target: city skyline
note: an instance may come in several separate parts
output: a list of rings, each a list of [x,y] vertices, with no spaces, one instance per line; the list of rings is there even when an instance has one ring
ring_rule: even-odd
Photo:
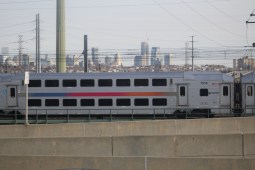
[[[211,60],[212,63],[219,59],[228,59],[229,65],[231,60],[252,53],[241,48],[248,46],[255,41],[255,24],[245,24],[246,20],[255,21],[255,17],[249,17],[255,6],[255,2],[252,0],[239,1],[241,0],[209,0],[205,1],[193,0],[174,0],[170,2],[165,0],[142,0],[138,2],[133,0],[129,1],[116,1],[112,0],[105,2],[98,0],[92,2],[79,0],[66,0],[66,50],[67,54],[78,53],[82,54],[83,46],[83,34],[88,35],[88,48],[97,47],[102,50],[102,55],[107,52],[114,54],[119,52],[124,58],[126,53],[134,53],[133,57],[138,54],[141,41],[147,41],[151,47],[160,47],[162,53],[173,53],[173,58],[182,62],[184,53],[185,43],[191,41],[191,35],[195,35],[194,40],[194,45],[197,52],[197,56]],[[0,13],[1,17],[0,27],[1,33],[0,47],[9,47],[10,54],[17,54],[18,42],[18,35],[23,35],[24,45],[24,53],[31,54],[35,54],[35,34],[34,30],[35,26],[35,15],[39,12],[41,20],[41,54],[55,55],[56,25],[56,0],[47,0],[43,1],[37,0],[32,1],[20,0],[12,1],[2,0]],[[4,16],[9,16],[6,20]]]

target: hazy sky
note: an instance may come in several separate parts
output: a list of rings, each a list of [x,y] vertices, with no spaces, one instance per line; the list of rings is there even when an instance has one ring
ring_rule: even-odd
[[[177,52],[185,47],[185,42],[192,41],[190,36],[194,35],[194,45],[197,50],[197,56],[201,56],[211,57],[217,53],[221,57],[237,57],[231,54],[238,48],[242,48],[255,42],[255,24],[250,24],[246,25],[246,20],[255,21],[255,17],[249,17],[255,8],[255,0],[65,0],[66,10],[66,49],[68,53],[81,53],[83,49],[83,35],[88,34],[88,48],[97,47],[103,51],[107,51],[111,54],[117,52],[135,52],[139,52],[141,41],[148,41],[150,47],[160,47],[162,51]],[[55,54],[56,38],[56,0],[0,0],[0,47],[7,46],[12,54],[17,53],[18,43],[18,35],[23,35],[24,45],[24,52],[33,54],[35,51],[35,18],[37,13],[40,13],[41,24],[41,53]],[[192,47],[190,42],[189,47]]]

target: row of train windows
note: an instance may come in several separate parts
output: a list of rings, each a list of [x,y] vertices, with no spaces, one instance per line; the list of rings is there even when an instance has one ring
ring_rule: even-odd
[[[94,87],[95,85],[95,80],[93,79],[81,79],[80,82],[80,87]],[[62,86],[65,87],[77,87],[77,80],[75,79],[64,79],[66,80],[62,80]],[[113,86],[113,80],[111,79],[99,79],[98,82],[98,86],[101,87],[109,87]],[[124,87],[125,86],[131,86],[131,80],[129,79],[116,79],[116,86],[120,86]],[[149,86],[149,79],[134,79],[134,86]],[[152,79],[152,86],[167,86],[167,79]],[[45,87],[59,87],[59,80],[45,80]],[[29,83],[29,87],[42,87],[42,80],[30,80]],[[170,79],[170,84],[172,84],[172,79]]]
[[[208,96],[209,94],[209,93],[208,89],[200,89],[200,96]],[[187,87],[184,86],[180,86],[180,94],[178,95],[182,96],[186,96],[186,92],[185,88]],[[229,96],[229,89],[228,91],[229,87],[227,86],[223,86],[223,96]],[[251,88],[250,92],[252,90]]]
[[[167,99],[165,98],[156,98],[152,99],[152,105],[155,106],[166,106],[167,104]],[[145,98],[141,98],[137,99],[134,99],[134,106],[149,106],[149,99]],[[88,107],[91,106],[95,106],[95,99],[80,99],[80,106]],[[28,102],[28,106],[33,107],[38,107],[42,106],[42,100],[40,99],[29,99]],[[59,99],[45,99],[45,106],[50,106],[48,107],[55,106],[60,106],[60,104]],[[98,106],[113,106],[113,99],[98,99]],[[131,106],[131,99],[116,99],[116,106]],[[76,99],[63,99],[63,106],[77,106],[78,104]]]

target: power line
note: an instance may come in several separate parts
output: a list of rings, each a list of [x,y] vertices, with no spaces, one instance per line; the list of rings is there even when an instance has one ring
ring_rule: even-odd
[[[33,1],[23,1],[9,2],[2,2],[0,3],[1,5],[14,4],[21,4],[28,3],[41,2],[50,1],[54,1],[52,0],[35,0]]]
[[[226,32],[236,36],[242,37],[244,36],[235,33],[229,30],[228,30],[212,21],[203,15],[188,4],[183,0],[181,1],[190,9],[206,21],[219,28],[220,29],[225,31]]]
[[[208,0],[209,1],[206,1],[208,4],[221,13],[230,18],[233,20],[235,20],[235,21],[243,23],[243,22],[239,20],[236,18],[235,18],[227,13],[225,11],[218,8],[214,5]]]
[[[17,24],[10,25],[6,26],[1,26],[0,29],[8,28],[12,27],[16,27],[17,26],[29,24],[35,22],[33,21],[28,21],[30,22],[25,22]]]
[[[33,32],[35,30],[29,30],[27,31],[19,32],[11,34],[1,35],[0,36],[1,37],[15,36],[16,35],[30,32]]]
[[[178,17],[172,13],[166,8],[159,3],[155,0],[153,1],[158,4],[158,6],[166,12],[173,17],[182,24],[189,28],[193,31],[205,38],[210,41],[216,43],[214,44],[218,44],[220,46],[224,46],[224,45],[213,40],[207,36],[201,33],[189,25],[184,22]]]

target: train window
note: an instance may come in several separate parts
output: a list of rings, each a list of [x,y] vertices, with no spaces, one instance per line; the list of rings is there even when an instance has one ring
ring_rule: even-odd
[[[223,86],[223,96],[228,96],[228,86]]]
[[[59,80],[45,80],[45,87],[59,87]]]
[[[252,86],[247,86],[247,96],[253,96],[253,90]]]
[[[116,86],[130,86],[130,79],[117,79],[116,82]]]
[[[80,80],[80,86],[83,87],[94,87],[95,85],[95,83],[94,79],[84,79]]]
[[[165,98],[154,98],[152,102],[153,102],[153,106],[166,106],[167,104],[167,99]]]
[[[95,106],[95,100],[93,99],[81,99],[81,106]]]
[[[63,106],[77,106],[77,100],[75,99],[63,99]]]
[[[111,99],[99,99],[98,101],[98,105],[101,106],[112,106],[113,104],[113,100]]]
[[[148,86],[149,84],[149,83],[148,79],[135,79],[134,81],[134,85],[137,86]]]
[[[29,80],[28,88],[29,87],[41,87],[41,80]]]
[[[174,84],[173,83],[173,79],[170,79],[170,85]]]
[[[155,86],[167,86],[167,80],[165,79],[152,79],[152,85]]]
[[[129,99],[117,99],[116,104],[118,106],[130,106],[131,104],[131,100]]]
[[[208,89],[200,89],[200,96],[208,96]]]
[[[45,106],[59,106],[59,100],[57,99],[45,99]]]
[[[181,86],[180,89],[180,96],[185,96],[186,95],[185,92],[185,86]]]
[[[16,92],[15,88],[10,88],[10,97],[15,98],[16,96]]]
[[[149,104],[149,99],[135,99],[135,106],[148,106]]]
[[[101,87],[111,87],[112,85],[112,79],[99,79],[98,82],[98,86]]]
[[[33,106],[37,106],[38,107],[42,105],[41,99],[28,99],[28,106],[32,107]]]
[[[62,85],[63,83],[63,87],[76,87],[77,85],[77,81],[74,79],[70,79],[68,80],[63,80]]]

